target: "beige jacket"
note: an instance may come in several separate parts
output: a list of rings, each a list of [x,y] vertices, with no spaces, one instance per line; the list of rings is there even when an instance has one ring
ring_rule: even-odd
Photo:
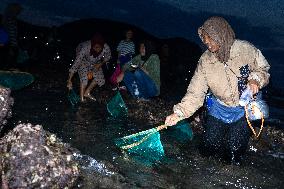
[[[194,74],[188,87],[186,95],[183,98],[180,103],[176,104],[173,109],[176,114],[185,118],[189,117],[198,109],[203,105],[205,97],[209,89],[224,105],[231,106],[238,106],[239,102],[238,77],[242,76],[239,69],[243,66],[248,65],[250,72],[248,80],[253,79],[258,81],[261,88],[268,84],[270,76],[268,72],[270,66],[262,54],[260,50],[259,50],[247,41],[235,40],[230,51],[230,57],[226,65],[222,63],[208,50],[203,53],[199,60],[199,62]]]

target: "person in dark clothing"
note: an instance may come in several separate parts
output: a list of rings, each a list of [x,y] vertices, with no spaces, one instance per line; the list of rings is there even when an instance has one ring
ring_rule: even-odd
[[[17,3],[12,3],[8,4],[5,10],[2,21],[3,26],[7,33],[8,33],[9,39],[7,49],[8,47],[7,60],[6,58],[7,63],[9,66],[13,66],[16,64],[18,52],[19,51],[18,46],[18,31],[17,20],[17,16],[21,13],[22,9],[21,5]]]
[[[7,48],[8,39],[8,34],[1,24],[0,25],[0,67],[3,68],[5,67],[6,60]]]

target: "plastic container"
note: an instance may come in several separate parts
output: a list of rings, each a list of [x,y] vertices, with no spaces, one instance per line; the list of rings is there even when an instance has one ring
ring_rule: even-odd
[[[239,102],[240,106],[244,106],[248,105],[250,101],[251,101],[253,96],[252,91],[248,88],[246,88],[243,92],[240,98]]]

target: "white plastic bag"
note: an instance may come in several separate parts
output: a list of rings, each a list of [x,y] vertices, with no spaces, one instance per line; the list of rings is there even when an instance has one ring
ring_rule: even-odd
[[[257,94],[255,98],[253,98],[251,90],[248,87],[242,94],[240,98],[239,104],[242,106],[245,106],[247,109],[248,117],[250,121],[269,117],[269,108],[267,104],[263,99],[262,101],[262,93],[260,92]]]

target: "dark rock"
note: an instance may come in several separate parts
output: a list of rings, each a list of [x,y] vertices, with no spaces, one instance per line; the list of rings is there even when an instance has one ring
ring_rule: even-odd
[[[26,111],[28,107],[23,105],[17,112],[18,120],[45,120],[46,126],[62,128],[58,126],[62,117],[60,111],[66,112],[68,102],[65,98],[66,88],[66,80],[68,76],[68,67],[75,55],[75,49],[79,42],[89,39],[98,27],[109,43],[113,51],[113,64],[115,60],[115,47],[123,36],[123,30],[130,27],[123,24],[103,21],[99,24],[95,21],[86,20],[68,24],[56,29],[59,33],[58,38],[62,37],[61,42],[55,41],[51,48],[42,46],[42,55],[34,56],[42,58],[36,62],[31,63],[29,67],[23,67],[26,71],[31,73],[36,77],[36,81],[27,89],[14,94],[20,103],[26,101],[32,105],[37,104],[48,104],[50,111],[52,106],[57,107],[50,112],[46,111],[29,115]],[[156,43],[161,61],[162,85],[162,93],[160,97],[147,101],[138,101],[125,92],[121,92],[128,109],[128,119],[135,123],[136,130],[145,130],[163,123],[166,116],[172,113],[172,106],[179,101],[184,94],[201,52],[198,46],[184,39],[179,38],[173,39],[159,39],[138,29],[135,33],[136,40],[150,37]],[[171,155],[179,157],[185,165],[185,170],[175,166],[167,171],[171,173],[166,179],[162,174],[157,176],[167,182],[172,181],[174,187],[181,188],[185,186],[205,186],[209,187],[216,183],[222,184],[230,180],[237,173],[239,178],[245,174],[251,176],[250,180],[263,180],[263,174],[259,174],[259,172],[274,176],[274,180],[268,179],[267,188],[276,188],[270,186],[277,186],[274,181],[282,181],[272,173],[277,172],[279,167],[275,162],[282,162],[271,158],[259,158],[260,153],[250,152],[253,158],[256,157],[254,162],[264,162],[252,170],[250,166],[244,168],[246,172],[224,171],[219,174],[212,169],[213,181],[208,176],[208,168],[214,163],[218,170],[224,164],[218,165],[218,161],[213,158],[202,158],[192,141],[189,146],[180,146],[173,144],[165,145]],[[151,175],[140,183],[134,180],[129,181],[121,169],[125,161],[115,165],[113,162],[105,163],[103,168],[112,171],[113,175],[107,176],[95,170],[90,171],[77,161],[81,181],[72,187],[77,188],[136,188],[140,187],[151,188],[154,181],[143,184],[144,181],[158,178]],[[0,147],[1,158],[4,162],[4,174],[2,174],[2,188],[8,188],[15,182],[6,170],[13,171],[10,167],[21,167],[24,173],[19,172],[14,173],[20,175],[24,174],[28,175],[28,168],[39,160],[40,169],[44,165],[40,162],[49,157],[44,147],[37,146],[40,150],[35,150],[34,157],[41,158],[35,162],[32,158],[27,161],[22,155],[14,159],[5,156],[6,152],[20,154],[17,145],[26,141],[35,141],[41,138],[34,134],[29,138],[20,138],[12,144],[11,139],[6,139],[17,135],[14,130],[1,140]],[[115,92],[111,90],[112,86],[107,83],[103,87],[95,89],[92,93],[97,98],[97,102],[89,102],[78,105],[78,113],[88,114],[94,117],[97,116],[98,122],[107,117],[106,103],[114,96]],[[274,146],[268,148],[278,152],[281,157],[283,150],[283,130],[277,130],[273,127],[269,127],[266,132],[269,143],[278,143],[279,149]],[[202,123],[205,112],[201,109],[189,120],[191,124],[196,139],[203,131]],[[51,58],[54,51],[48,51],[49,48],[63,53],[62,59],[56,62]],[[250,143],[260,152],[265,147],[264,153],[267,152],[267,147],[256,141]],[[54,173],[50,171],[43,176],[43,183],[55,183],[47,179]],[[57,152],[59,161],[66,156],[64,149],[58,151],[48,146]],[[275,167],[267,173],[267,164]],[[76,89],[78,93],[79,80],[76,76]],[[32,43],[31,49],[35,48],[40,43]],[[163,184],[156,184],[161,188],[169,188]],[[28,145],[24,145],[21,150],[25,152]],[[58,123],[55,117],[56,112],[60,118]],[[69,183],[73,182],[73,177],[69,175]],[[90,154],[93,158],[100,154]],[[54,123],[49,125],[51,117]],[[36,31],[32,26],[28,29]],[[40,170],[35,170],[36,173],[41,173]],[[230,187],[223,185],[216,185],[222,187]],[[191,165],[186,164],[189,159]],[[43,29],[43,33],[48,30]],[[117,35],[121,31],[121,36]],[[85,140],[90,140],[87,136]],[[262,186],[265,181],[260,185],[255,186]],[[179,178],[182,173],[183,177]]]
[[[15,188],[61,188],[73,186],[79,174],[78,164],[73,159],[71,148],[57,139],[55,135],[49,133],[43,130],[42,126],[38,125],[24,124],[20,124],[16,127],[0,140],[0,155],[1,153],[0,162],[0,168],[2,179],[2,187]]]
[[[6,125],[7,123],[7,119],[11,117],[12,115],[12,109],[11,109],[13,105],[14,101],[12,97],[10,96],[11,90],[7,88],[0,87],[0,134],[5,124]]]

